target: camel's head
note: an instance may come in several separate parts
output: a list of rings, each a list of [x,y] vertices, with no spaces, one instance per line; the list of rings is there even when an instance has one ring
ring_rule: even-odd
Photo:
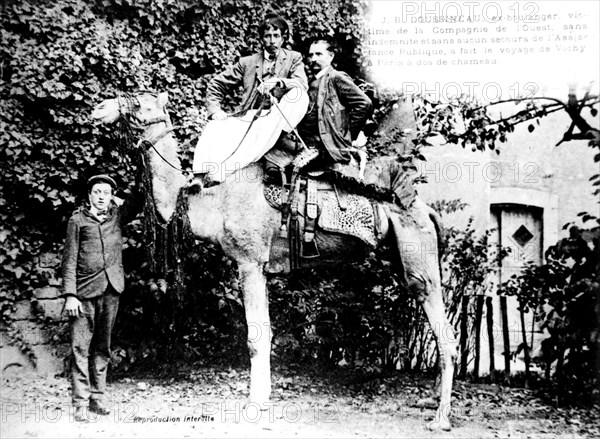
[[[142,92],[132,96],[128,95],[118,96],[117,98],[105,100],[96,106],[91,115],[93,119],[106,124],[112,123],[123,117],[129,120],[135,125],[143,126],[158,120],[164,119],[166,114],[165,107],[168,101],[168,93],[164,92],[158,94],[150,92]]]

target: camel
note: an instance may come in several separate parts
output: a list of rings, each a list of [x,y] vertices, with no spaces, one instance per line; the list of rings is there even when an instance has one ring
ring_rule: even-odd
[[[268,295],[264,268],[268,261],[273,238],[279,232],[281,213],[268,204],[263,194],[262,164],[254,163],[228,176],[223,184],[203,189],[199,194],[188,194],[187,214],[192,232],[199,237],[217,243],[227,255],[237,262],[248,330],[248,345],[250,356],[250,383],[249,402],[267,407],[271,392],[270,352],[272,336],[269,313]],[[431,429],[450,430],[451,393],[457,346],[452,326],[446,316],[442,295],[436,226],[432,220],[430,209],[418,196],[408,208],[401,209],[389,202],[385,207],[385,226],[379,239],[393,239],[399,252],[402,268],[407,286],[415,291],[429,321],[437,341],[439,356],[439,404],[434,419],[427,426]],[[155,207],[160,217],[166,224],[174,214],[179,193],[186,190],[188,179],[174,164],[179,165],[178,152],[179,145],[173,133],[171,121],[166,109],[168,93],[140,92],[129,98],[119,97],[105,100],[94,108],[92,118],[101,123],[112,123],[123,117],[141,130],[141,139],[146,141],[148,162],[151,169]],[[344,235],[328,234],[319,232],[322,259],[336,255],[348,255],[348,240]],[[365,181],[385,180],[385,161],[374,160],[367,166]]]

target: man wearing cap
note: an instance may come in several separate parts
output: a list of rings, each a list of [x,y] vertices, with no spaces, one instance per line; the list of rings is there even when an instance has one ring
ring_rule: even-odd
[[[106,415],[110,413],[105,400],[106,376],[111,354],[111,334],[114,324],[119,302],[119,295],[124,291],[124,274],[122,262],[122,252],[121,215],[113,194],[116,188],[116,183],[109,175],[101,174],[90,178],[87,185],[89,205],[75,210],[68,223],[62,265],[63,293],[66,298],[65,311],[70,320],[70,333],[72,353],[71,375],[72,383],[72,402],[75,409],[75,421],[87,422],[87,410],[100,415]]]

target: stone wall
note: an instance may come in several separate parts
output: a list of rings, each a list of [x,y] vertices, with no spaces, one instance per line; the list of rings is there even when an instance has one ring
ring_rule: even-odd
[[[11,344],[12,338],[6,328],[0,328],[0,368],[2,375],[35,373],[45,375],[54,375],[64,372],[68,356],[68,324],[63,313],[64,299],[59,297],[60,289],[56,286],[49,286],[35,290],[32,299],[18,301],[15,305],[15,312],[13,313],[14,327],[20,334],[23,340],[30,345],[36,359],[35,365],[20,348]]]

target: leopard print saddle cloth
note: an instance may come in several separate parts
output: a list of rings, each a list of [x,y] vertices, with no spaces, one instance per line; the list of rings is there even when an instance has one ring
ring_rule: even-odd
[[[336,192],[330,184],[318,180],[317,184],[318,206],[317,234],[319,229],[324,231],[354,236],[372,247],[376,247],[377,243],[374,206],[367,197],[340,191]],[[282,187],[278,185],[266,184],[264,192],[265,198],[270,205],[276,209],[281,210],[282,206]],[[303,188],[297,198],[299,216],[304,215],[306,195]]]

